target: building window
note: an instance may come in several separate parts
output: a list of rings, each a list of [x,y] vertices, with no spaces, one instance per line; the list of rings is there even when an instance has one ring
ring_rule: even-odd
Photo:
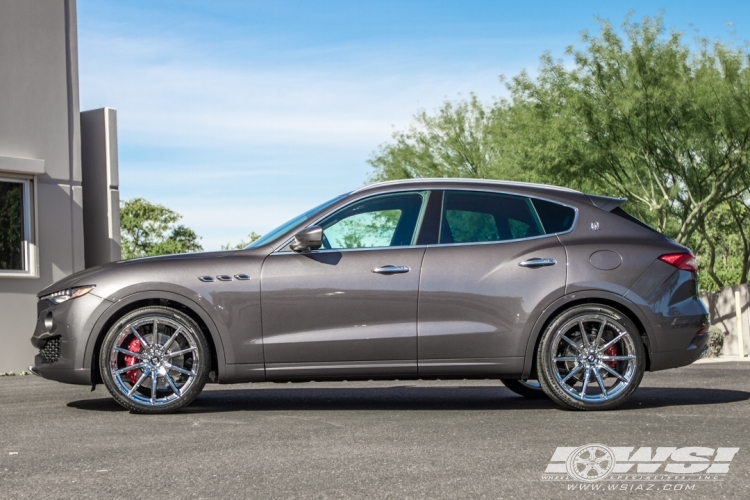
[[[31,181],[27,179],[20,179],[0,177],[0,275],[26,275],[33,274],[31,215]]]

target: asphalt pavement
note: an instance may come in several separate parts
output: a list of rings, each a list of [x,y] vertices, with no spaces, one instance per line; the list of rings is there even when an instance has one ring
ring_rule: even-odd
[[[550,402],[529,400],[513,394],[496,381],[417,381],[210,385],[192,405],[177,415],[137,416],[121,409],[100,385],[94,393],[85,387],[64,385],[29,376],[0,378],[0,499],[84,498],[428,498],[718,498],[750,499],[750,362],[698,364],[675,370],[646,374],[641,387],[623,407],[614,411],[587,413],[562,410]],[[558,470],[572,448],[594,443],[619,450],[616,461],[620,466],[627,447],[651,457],[645,467],[698,467],[719,462],[713,451],[719,448],[739,448],[720,474],[609,476],[594,482],[545,474],[558,446],[567,448],[556,456]],[[686,464],[674,464],[676,455],[662,460],[652,452],[668,448],[698,447],[684,453]]]

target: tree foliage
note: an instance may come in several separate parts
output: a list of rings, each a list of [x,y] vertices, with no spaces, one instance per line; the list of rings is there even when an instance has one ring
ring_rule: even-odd
[[[200,251],[204,250],[199,242],[200,239],[192,229],[176,224],[183,216],[162,205],[152,203],[142,198],[135,198],[121,203],[120,217],[121,223],[122,255],[123,259]]]
[[[263,235],[253,232],[247,235],[247,240],[243,239],[238,243],[234,245],[230,243],[221,246],[221,250],[238,250],[243,249],[261,237]]]
[[[747,281],[749,257],[747,225],[750,197],[750,70],[747,50],[699,38],[692,49],[678,32],[666,33],[661,17],[645,18],[640,24],[626,20],[619,32],[604,20],[598,37],[584,34],[581,46],[567,48],[568,60],[555,60],[545,53],[536,77],[523,72],[508,81],[509,98],[483,104],[474,96],[465,101],[445,103],[433,116],[421,110],[409,130],[395,133],[392,142],[382,146],[370,159],[374,180],[420,177],[472,177],[544,182],[598,193],[628,197],[629,210],[678,242],[694,247],[700,254],[700,264],[711,278],[701,283],[708,288]]]

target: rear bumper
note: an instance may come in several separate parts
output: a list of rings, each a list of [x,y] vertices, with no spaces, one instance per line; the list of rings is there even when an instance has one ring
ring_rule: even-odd
[[[686,349],[678,351],[671,351],[652,353],[651,358],[651,371],[655,371],[686,366],[700,359],[707,349],[709,338],[709,334],[706,330],[706,333],[696,334],[694,338]]]
[[[654,371],[685,366],[699,359],[708,343],[708,330],[709,322],[708,311],[697,296],[695,275],[689,271],[679,270],[663,262],[657,260],[624,296],[637,305],[649,323],[650,329],[649,333],[650,371]]]
[[[37,309],[38,315],[36,327],[30,343],[41,351],[34,357],[34,364],[29,368],[32,372],[44,378],[70,384],[90,385],[92,381],[91,368],[84,368],[84,360],[86,344],[90,333],[86,327],[94,312],[104,300],[92,293],[55,306],[48,301],[39,301]]]

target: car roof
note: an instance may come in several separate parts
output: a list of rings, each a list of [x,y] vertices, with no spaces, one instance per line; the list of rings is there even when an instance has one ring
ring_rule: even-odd
[[[498,180],[455,178],[419,178],[388,181],[371,184],[355,190],[348,194],[367,192],[386,192],[401,187],[434,189],[469,188],[476,189],[487,188],[491,190],[506,190],[531,196],[549,196],[556,199],[575,201],[591,204],[595,204],[589,195],[573,189],[545,184]]]

